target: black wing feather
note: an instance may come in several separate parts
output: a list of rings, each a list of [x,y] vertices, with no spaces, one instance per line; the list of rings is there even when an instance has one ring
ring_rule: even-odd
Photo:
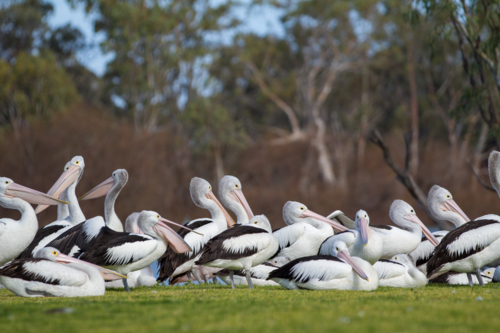
[[[34,254],[33,251],[43,239],[52,234],[57,232],[62,229],[67,227],[68,226],[60,225],[52,225],[54,226],[49,226],[39,229],[36,234],[35,237],[28,247],[15,259],[19,259],[32,258]]]
[[[27,263],[32,263],[36,262],[47,261],[46,259],[36,258],[26,258],[24,259],[16,259],[5,265],[0,269],[0,275],[3,276],[20,279],[27,281],[40,282],[48,284],[56,285],[60,285],[60,279],[46,279],[45,277],[26,270],[24,265]]]
[[[337,262],[346,263],[338,258],[333,256],[319,255],[315,256],[311,256],[299,258],[292,261],[279,268],[276,270],[272,271],[267,279],[268,280],[275,278],[285,279],[290,280],[295,280],[295,277],[292,272],[294,266],[303,262],[322,260],[336,261]],[[302,277],[296,282],[303,283],[307,283],[311,278]]]

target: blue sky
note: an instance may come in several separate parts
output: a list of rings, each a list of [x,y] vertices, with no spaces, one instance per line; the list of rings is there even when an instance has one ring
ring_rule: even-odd
[[[106,63],[113,59],[113,54],[103,54],[100,50],[98,46],[105,36],[101,34],[95,34],[93,30],[93,20],[94,16],[86,14],[82,7],[72,8],[67,2],[67,0],[47,0],[54,5],[54,14],[49,18],[48,22],[50,26],[55,27],[70,23],[80,29],[84,34],[90,46],[88,50],[83,51],[78,54],[78,58],[81,63],[95,73],[100,76],[104,73],[105,69]],[[266,6],[248,8],[251,1],[245,0],[244,5],[236,10],[235,15],[245,23],[240,30],[249,31],[260,34],[265,34],[270,33],[279,35],[283,32],[279,22],[280,11]],[[228,38],[227,35],[220,38]]]

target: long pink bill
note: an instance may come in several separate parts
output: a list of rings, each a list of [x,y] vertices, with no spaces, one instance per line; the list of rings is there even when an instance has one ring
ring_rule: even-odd
[[[345,262],[352,266],[353,270],[363,279],[367,281],[369,281],[368,277],[364,272],[353,260],[348,251],[344,250],[337,254],[337,257],[341,259]]]
[[[404,216],[404,218],[415,223],[420,226],[425,237],[435,246],[436,246],[440,243],[437,240],[429,230],[417,216],[418,215],[413,214],[409,214],[409,215]]]
[[[81,168],[72,164],[69,166],[68,170],[64,171],[56,182],[47,193],[47,194],[56,198],[59,198],[62,192],[66,190],[70,185],[77,181],[80,173]],[[39,205],[35,210],[36,214],[37,214],[48,208],[48,205]]]
[[[329,224],[335,230],[339,232],[350,230],[348,228],[332,220],[327,219],[327,218],[312,211],[308,210],[304,211],[301,216],[302,218],[306,217],[310,217],[325,223]]]
[[[368,232],[369,228],[369,223],[368,219],[364,218],[365,217],[360,217],[359,224],[358,222],[359,227],[359,231],[364,245],[367,246],[367,245],[369,238]]]
[[[441,204],[440,207],[442,210],[446,211],[450,211],[454,212],[458,214],[467,222],[471,221],[470,220],[468,217],[456,203],[453,199],[449,199]]]
[[[69,264],[73,263],[82,264],[92,267],[98,270],[102,276],[104,280],[115,280],[123,278],[124,278],[128,277],[112,270],[106,269],[100,266],[81,260],[68,256],[64,254],[60,253],[56,258],[55,261],[59,263],[65,264]]]
[[[178,224],[163,218],[160,218],[155,226],[153,226],[153,230],[163,239],[169,244],[176,253],[180,253],[193,252],[189,245],[185,242],[183,238],[172,229],[165,224],[168,223],[175,225],[182,226]],[[182,227],[186,229],[192,230],[183,226]]]
[[[226,219],[227,225],[230,229],[232,227],[236,224],[233,219],[227,211],[222,205],[213,193],[214,192],[210,191],[209,192],[206,196],[206,198],[211,200],[215,202],[223,213]]]
[[[230,194],[233,199],[241,204],[244,208],[248,216],[249,220],[253,218],[255,216],[254,215],[243,193],[241,189],[235,189],[237,190],[233,190]]]
[[[5,194],[6,196],[19,198],[33,204],[54,205],[64,204],[68,204],[68,202],[60,200],[46,194],[15,183],[11,183],[13,184],[8,185]]]
[[[89,191],[79,198],[79,200],[88,200],[98,198],[107,195],[110,190],[111,190],[115,183],[114,177],[110,177]]]

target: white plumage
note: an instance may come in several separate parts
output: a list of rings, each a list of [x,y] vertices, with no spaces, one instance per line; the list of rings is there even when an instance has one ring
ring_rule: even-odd
[[[407,255],[401,254],[393,257],[389,260],[381,260],[376,262],[373,266],[379,276],[379,286],[386,287],[415,288],[421,287],[427,285],[427,279],[425,275],[415,267],[411,259]]]

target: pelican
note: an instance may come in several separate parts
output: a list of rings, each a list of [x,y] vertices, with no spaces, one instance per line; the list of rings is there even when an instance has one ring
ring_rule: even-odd
[[[378,277],[377,273],[370,264],[366,261],[356,257],[351,257],[345,243],[339,239],[332,243],[331,256],[327,256],[319,255],[299,258],[277,269],[270,273],[268,279],[275,281],[287,289],[300,289],[323,290],[335,289],[344,290],[375,290],[378,286]]]
[[[252,284],[256,286],[278,286],[279,284],[271,280],[267,280],[271,272],[277,269],[290,261],[290,259],[285,257],[277,257],[262,264],[255,266],[250,269],[250,273]],[[248,285],[246,277],[246,270],[238,270],[234,272],[233,279],[235,285]],[[230,269],[224,269],[217,273],[217,276],[221,278],[221,280],[227,284],[231,284],[230,273]]]
[[[304,204],[292,201],[288,201],[284,206],[283,211],[283,217],[287,226],[273,231],[273,235],[279,240],[279,251],[276,256],[288,257],[292,260],[306,256],[318,255],[317,254],[321,245],[328,237],[333,235],[334,229],[339,232],[350,230],[337,222],[326,218],[309,210]]]
[[[168,248],[172,248],[178,253],[190,252],[192,250],[189,246],[176,232],[166,225],[166,223],[172,224],[184,228],[185,227],[164,218],[154,211],[142,211],[138,218],[138,226],[144,234],[139,234],[120,232],[116,232],[108,227],[100,228],[100,234],[96,239],[95,243],[84,251],[79,257],[79,259],[114,270],[124,275],[147,267],[162,256]],[[122,279],[126,291],[130,290],[126,279]]]
[[[451,231],[442,238],[441,242],[436,248],[432,256],[427,263],[427,278],[433,279],[446,272],[453,271],[464,273],[476,272],[475,273],[480,285],[484,287],[484,282],[481,275],[480,268],[500,258],[500,217],[493,219],[487,218],[493,215],[489,215],[467,223]],[[491,183],[500,197],[500,152],[493,151],[489,157],[488,166]]]
[[[119,232],[124,232],[123,226],[115,211],[115,203],[119,194],[127,182],[129,177],[128,172],[124,169],[117,169],[111,174],[113,175],[92,189],[81,197],[80,200],[88,200],[97,198],[106,195],[105,204],[104,203],[105,209],[104,214],[107,226],[113,230]]]
[[[332,245],[335,240],[342,240],[348,247],[349,253],[353,256],[358,257],[373,264],[383,256],[384,243],[383,240],[379,233],[372,231],[369,225],[370,220],[367,212],[363,210],[359,210],[356,215],[355,222],[355,230],[345,231],[329,237],[322,243],[318,255],[329,255],[331,251]]]
[[[250,269],[254,266],[261,264],[273,256],[278,251],[278,242],[272,233],[271,226],[267,218],[263,215],[258,215],[251,218],[248,224],[225,230],[221,233],[209,241],[200,252],[200,256],[196,263],[198,265],[205,265],[211,267],[226,268],[230,270],[231,285],[234,290],[233,270],[245,270],[249,288],[253,290],[253,285],[251,277]]]
[[[436,219],[449,221],[458,227],[464,224],[470,220],[453,199],[452,194],[447,190],[435,184],[428,193],[428,206],[431,213]],[[435,246],[428,240],[423,238],[421,242],[417,248],[409,254],[415,263],[418,269],[427,275],[426,265],[434,250]],[[441,230],[433,233],[437,241],[440,242],[441,240],[449,231],[445,230]]]
[[[179,234],[184,240],[194,250],[187,253],[180,254],[168,249],[158,261],[159,271],[159,281],[163,282],[168,279],[170,282],[175,281],[177,277],[186,273],[192,273],[199,282],[202,282],[196,271],[195,262],[200,251],[208,242],[209,240],[228,228],[233,226],[234,222],[229,213],[225,210],[212,191],[211,185],[205,180],[197,177],[191,179],[190,188],[191,199],[199,207],[210,211],[212,218],[204,218],[192,220],[184,225],[198,233],[181,230]],[[204,276],[205,280],[208,280],[208,276]]]
[[[475,275],[469,278],[469,273],[461,273],[453,271],[448,272],[443,274],[434,279],[428,281],[431,283],[445,284],[456,285],[470,285],[471,278],[473,284],[480,284],[477,278]],[[485,284],[493,282],[499,282],[494,280],[495,268],[488,268],[481,271],[481,276]]]
[[[28,258],[32,258],[38,250],[44,247],[69,229],[85,220],[83,213],[80,208],[75,192],[76,187],[83,174],[85,165],[82,156],[74,156],[65,166],[63,172],[56,182],[48,192],[47,195],[53,196],[64,200],[68,200],[69,205],[59,205],[58,208],[57,220],[38,230],[34,238],[27,248],[17,257],[17,259]],[[48,205],[40,205],[34,210],[37,214],[46,209]]]
[[[15,258],[25,250],[30,244],[37,233],[38,225],[36,214],[30,203],[36,204],[55,205],[68,203],[40,192],[15,183],[13,180],[5,177],[0,177],[0,205],[5,208],[18,210],[21,214],[20,220],[15,220],[7,218],[0,219],[0,266]]]
[[[376,225],[372,226],[372,231],[376,232],[383,238],[384,246],[382,257],[382,259],[388,259],[397,254],[406,254],[415,250],[421,242],[422,232],[425,236],[435,246],[439,243],[428,229],[420,220],[411,206],[402,200],[395,200],[391,206],[389,215],[391,219],[398,227],[386,225]]]
[[[409,256],[404,254],[392,256],[391,260],[382,259],[376,262],[373,266],[379,277],[379,286],[384,287],[415,288],[422,287],[427,284],[427,278],[421,271],[417,269]]]
[[[35,254],[35,258],[17,259],[0,268],[0,282],[9,290],[19,296],[26,297],[43,297],[47,296],[58,297],[103,296],[105,292],[104,278],[109,279],[125,277],[118,273],[60,253],[56,248],[48,247],[40,250]]]
[[[234,212],[237,218],[236,224],[248,224],[250,220],[254,215],[242,191],[242,187],[241,183],[238,178],[234,177],[235,176],[225,175],[221,180],[219,184],[219,196],[221,201],[225,207]]]
[[[129,273],[127,277],[127,281],[130,288],[134,288],[140,286],[153,286],[157,284],[156,278],[155,278],[152,266],[150,265],[140,270]],[[143,234],[138,225],[138,219],[141,213],[133,213],[128,216],[125,222],[125,231],[131,233],[139,234]],[[124,286],[122,281],[111,281],[106,283],[106,288],[123,288]]]

